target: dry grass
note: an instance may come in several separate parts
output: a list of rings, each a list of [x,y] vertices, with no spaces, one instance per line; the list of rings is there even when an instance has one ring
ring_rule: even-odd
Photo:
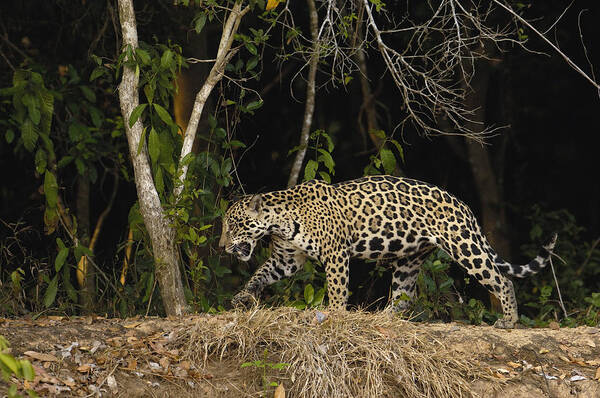
[[[476,379],[494,380],[490,375],[466,358],[461,358],[418,324],[413,324],[386,313],[346,312],[330,313],[325,321],[319,324],[316,320],[314,311],[300,311],[289,308],[267,309],[256,308],[246,312],[231,312],[199,320],[179,337],[179,344],[184,347],[189,358],[201,365],[211,361],[238,358],[240,363],[264,359],[267,352],[266,362],[290,364],[283,371],[266,370],[272,375],[283,381],[290,397],[452,397],[471,396],[470,383]]]

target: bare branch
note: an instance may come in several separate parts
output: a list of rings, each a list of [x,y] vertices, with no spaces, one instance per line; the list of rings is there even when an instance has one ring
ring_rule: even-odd
[[[179,180],[174,189],[174,195],[177,200],[183,191],[184,183],[188,169],[188,165],[183,163],[183,159],[191,152],[200,118],[205,104],[215,85],[223,78],[225,66],[237,51],[232,48],[233,41],[241,20],[244,15],[251,9],[247,5],[243,10],[241,2],[236,2],[230,12],[224,25],[215,61],[206,80],[197,95],[186,131],[185,130],[181,153],[179,159],[179,171],[178,169]]]

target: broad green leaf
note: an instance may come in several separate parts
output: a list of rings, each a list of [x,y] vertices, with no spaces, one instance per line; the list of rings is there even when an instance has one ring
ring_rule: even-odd
[[[390,142],[395,146],[399,153],[400,159],[403,161],[401,162],[405,162],[403,148],[400,143],[393,139],[390,139],[389,142]]]
[[[60,271],[64,264],[69,252],[69,249],[65,247],[60,250],[55,259],[55,271],[58,272]]]
[[[96,102],[96,96],[95,94],[89,87],[85,86],[79,86],[80,89],[83,95],[89,102],[94,103]]]
[[[305,166],[304,180],[307,181],[314,179],[316,175],[316,171],[318,167],[318,163],[312,159],[307,162],[306,168]]]
[[[325,294],[325,290],[324,288],[320,288],[315,295],[313,300],[311,304],[314,306],[316,306],[321,305],[324,299]]]
[[[91,82],[104,74],[105,71],[103,67],[101,66],[97,66],[92,72],[90,76],[89,81]]]
[[[246,107],[247,111],[253,111],[262,107],[263,103],[262,99],[258,101],[254,101],[249,103]]]
[[[29,381],[33,381],[35,377],[35,372],[31,364],[28,360],[21,360],[19,361],[22,372],[22,374],[23,378]]]
[[[254,69],[258,64],[259,60],[257,56],[253,56],[255,57],[250,58],[246,64],[246,70],[247,72]]]
[[[194,21],[194,29],[198,35],[201,32],[205,25],[207,17],[205,13],[200,13],[196,18]]]
[[[167,49],[163,54],[161,58],[161,68],[166,69],[170,68],[173,58],[173,53],[171,50]]]
[[[151,128],[148,138],[148,150],[153,164],[157,163],[160,153],[160,140],[158,134],[154,128]]]
[[[136,54],[143,66],[144,65],[148,65],[151,61],[151,57],[149,53],[145,50],[140,48],[137,48],[135,51]]]
[[[93,124],[95,128],[100,128],[102,124],[103,116],[102,112],[97,108],[93,106],[89,106],[87,109]]]
[[[37,106],[29,106],[28,109],[28,113],[30,118],[34,125],[36,125],[36,126],[40,123],[41,119],[41,115],[40,111]]]
[[[47,205],[51,208],[56,208],[57,204],[58,196],[58,187],[55,175],[51,171],[47,170],[44,177],[44,191],[46,198]]]
[[[19,375],[19,368],[18,363],[16,359],[10,355],[2,353],[0,353],[0,362],[2,363],[10,369],[15,375]]]
[[[21,127],[22,138],[24,146],[27,150],[31,152],[35,147],[38,138],[38,134],[35,130],[34,124],[32,122],[30,118],[26,118],[22,124]]]
[[[153,102],[154,97],[155,85],[150,83],[149,83],[145,85],[143,90],[149,103],[152,104]]]
[[[318,158],[319,161],[322,161],[329,171],[330,173],[334,174],[334,169],[335,163],[332,158],[330,153],[325,150],[321,148],[317,149],[320,154]]]
[[[310,284],[309,284],[305,286],[303,297],[304,296],[305,304],[309,305],[311,304],[314,298],[314,289],[312,285]]]
[[[7,143],[10,144],[14,141],[15,135],[14,131],[12,129],[8,129],[5,134],[5,138]]]
[[[144,103],[145,104],[139,104],[132,112],[129,119],[129,127],[131,128],[137,121],[148,104]]]
[[[165,108],[160,105],[155,103],[153,106],[159,117],[168,125],[174,125],[174,123],[169,113]]]
[[[382,148],[380,151],[380,158],[382,162],[383,168],[386,174],[392,174],[394,171],[396,167],[396,160],[394,155],[392,151],[386,148]]]
[[[331,182],[331,176],[327,173],[323,171],[319,171],[319,174],[323,180],[330,184]]]
[[[46,289],[45,294],[44,292],[43,302],[45,307],[48,308],[53,305],[55,300],[58,288],[58,275],[55,275]]]
[[[43,149],[39,148],[36,152],[35,159],[35,165],[37,173],[42,174],[46,171],[47,163],[47,157],[46,153]]]
[[[251,54],[256,56],[258,52],[257,48],[256,47],[253,43],[247,42],[245,44],[246,49],[251,53]]]

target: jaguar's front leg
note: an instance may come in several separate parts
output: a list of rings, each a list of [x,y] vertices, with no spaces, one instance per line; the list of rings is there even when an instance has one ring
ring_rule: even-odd
[[[249,307],[258,303],[260,295],[266,286],[270,285],[280,280],[284,277],[288,277],[296,273],[304,265],[305,257],[303,253],[285,245],[281,241],[278,245],[274,242],[272,249],[272,255],[257,270],[246,284],[242,290],[233,297],[231,302],[234,307]]]
[[[349,256],[344,249],[338,249],[325,256],[323,256],[322,261],[326,271],[328,287],[329,308],[333,310],[345,310],[347,303],[349,293],[348,289],[349,275]]]

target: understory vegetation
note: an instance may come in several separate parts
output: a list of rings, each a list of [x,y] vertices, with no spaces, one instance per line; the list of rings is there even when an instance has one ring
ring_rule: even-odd
[[[0,155],[5,176],[0,195],[0,317],[99,314],[115,317],[166,314],[157,277],[157,261],[136,193],[136,183],[130,157],[147,151],[154,186],[177,245],[186,300],[192,312],[220,313],[230,308],[229,301],[270,253],[267,241],[257,248],[250,263],[241,263],[218,248],[221,216],[232,202],[244,194],[285,188],[293,159],[301,152],[299,182],[316,178],[331,182],[375,174],[408,175],[449,187],[481,216],[488,191],[475,191],[467,144],[450,136],[464,132],[432,110],[411,109],[417,99],[390,89],[394,75],[381,57],[368,58],[370,71],[363,70],[357,53],[377,48],[375,21],[388,29],[395,8],[374,0],[332,17],[324,5],[316,12],[318,19],[335,18],[329,29],[339,35],[340,47],[311,39],[310,22],[303,6],[282,2],[248,1],[249,13],[232,40],[234,49],[224,64],[227,78],[219,82],[200,120],[193,151],[180,159],[189,117],[180,117],[180,108],[191,112],[190,104],[208,72],[204,66],[214,55],[228,10],[214,1],[139,4],[140,47],[121,46],[116,2],[72,2],[60,0],[54,4],[13,6],[7,11],[8,21],[0,18],[2,64],[0,86]],[[470,110],[490,107],[481,125],[514,125],[514,130],[503,129],[500,137],[470,133],[475,140],[492,140],[488,163],[494,165],[500,206],[506,214],[504,230],[511,262],[524,262],[535,256],[542,241],[555,231],[559,237],[552,265],[535,276],[514,282],[522,324],[528,327],[596,325],[600,322],[600,239],[596,236],[597,219],[575,219],[579,201],[561,196],[548,205],[543,188],[534,191],[523,174],[541,175],[547,172],[536,165],[548,155],[535,145],[555,140],[544,135],[526,136],[529,120],[539,113],[553,113],[552,109],[534,110],[514,103],[523,80],[520,69],[537,69],[540,61],[520,49],[530,30],[519,21],[489,12],[490,23],[518,27],[481,59],[499,58],[490,68],[490,94]],[[451,261],[443,251],[431,254],[418,277],[416,297],[405,316],[415,321],[458,321],[473,324],[493,324],[499,316],[484,289]],[[261,304],[305,309],[327,307],[325,271],[320,263],[309,260],[301,271],[267,289]],[[386,306],[391,276],[384,263],[351,262],[351,306],[375,312]],[[140,104],[124,120],[117,99],[117,85],[128,67],[139,77]],[[298,145],[309,83],[305,68],[314,60],[318,103],[305,137]],[[438,38],[434,35],[412,47],[411,35],[390,40],[392,44],[436,55]],[[471,83],[458,70],[466,67],[455,59],[445,77],[453,88]],[[138,147],[132,152],[127,145],[126,130],[143,121],[144,125]],[[555,151],[556,162],[570,163],[580,155],[573,148]],[[2,371],[28,377],[28,366],[16,369],[7,358],[0,363]],[[436,11],[421,5],[400,12],[415,12],[418,24]],[[470,118],[460,119],[459,97],[439,98],[458,107],[448,114],[466,126]],[[598,192],[591,192],[582,211],[597,211]],[[460,31],[478,37],[492,37],[488,29],[473,33],[470,19]],[[342,54],[365,28],[372,32],[348,54]],[[559,15],[558,8],[540,4],[536,11]],[[260,368],[279,365],[257,361],[246,366]],[[534,2],[514,7],[523,16]],[[473,51],[475,42],[450,43]],[[56,23],[70,31],[51,35]],[[571,41],[580,39],[577,32],[562,33]],[[359,24],[367,10],[376,16]],[[408,124],[411,112],[424,118]],[[554,146],[559,147],[568,134],[559,135]],[[510,76],[513,80],[504,88],[502,82]],[[561,79],[553,79],[562,94]],[[411,84],[423,83],[418,75]]]

